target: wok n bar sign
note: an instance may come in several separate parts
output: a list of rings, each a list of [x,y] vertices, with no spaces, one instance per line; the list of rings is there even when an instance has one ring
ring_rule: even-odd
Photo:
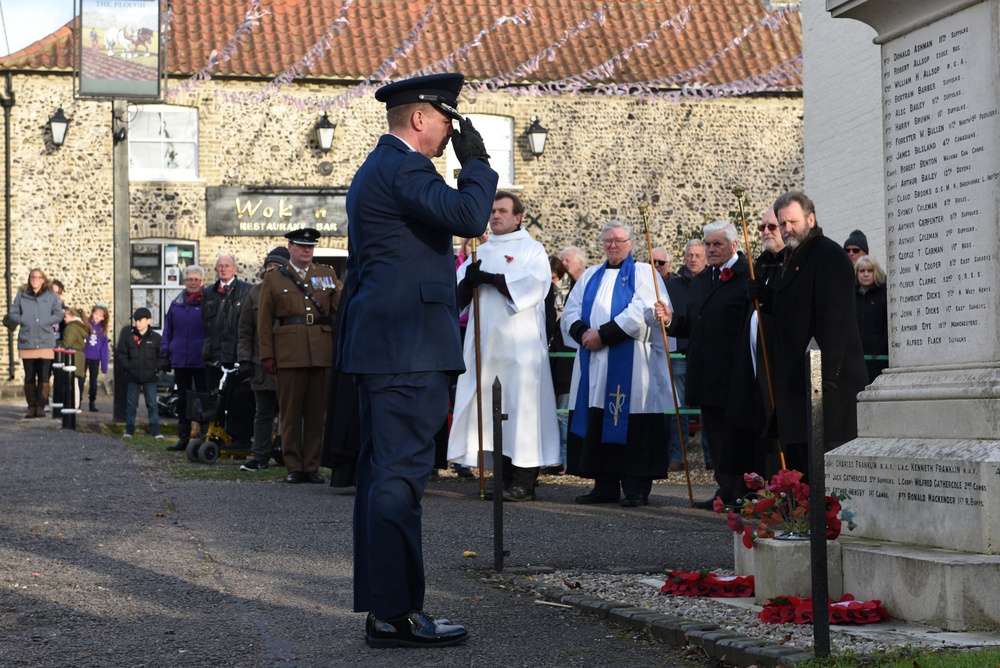
[[[216,186],[206,188],[207,236],[282,236],[287,232],[305,227],[315,228],[325,236],[347,236],[346,188],[285,188]]]

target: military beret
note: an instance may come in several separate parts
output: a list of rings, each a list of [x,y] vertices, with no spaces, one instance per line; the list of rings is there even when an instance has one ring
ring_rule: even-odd
[[[319,231],[313,228],[303,228],[284,234],[285,238],[291,242],[299,245],[310,246],[316,246],[321,235]]]
[[[448,116],[456,120],[463,120],[457,109],[457,99],[464,82],[464,75],[457,73],[444,73],[411,78],[394,82],[378,89],[375,93],[376,100],[385,103],[387,109],[406,104],[421,102],[428,102]]]

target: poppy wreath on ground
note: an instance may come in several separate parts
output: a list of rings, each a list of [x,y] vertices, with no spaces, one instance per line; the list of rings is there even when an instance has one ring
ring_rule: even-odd
[[[878,599],[862,602],[856,601],[853,595],[845,593],[837,603],[830,599],[829,610],[829,620],[831,624],[867,624],[886,620],[891,618]],[[764,623],[781,624],[792,622],[802,625],[813,623],[813,606],[811,597],[802,598],[790,596],[780,596],[769,600],[758,616]]]
[[[725,598],[744,597],[751,597],[754,592],[754,576],[722,576],[706,571],[695,572],[671,571],[661,589],[661,593],[677,596],[705,596]]]

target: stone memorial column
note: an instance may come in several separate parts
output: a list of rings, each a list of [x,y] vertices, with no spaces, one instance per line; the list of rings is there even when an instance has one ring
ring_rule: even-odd
[[[884,577],[871,596],[897,608],[893,614],[954,629],[1000,627],[1000,601],[982,592],[1000,585],[1000,550],[1000,344],[998,203],[1000,196],[1000,1],[878,0],[827,0],[826,8],[833,16],[861,20],[879,31],[872,49],[881,47],[881,99],[883,174],[860,177],[884,179],[891,367],[859,396],[859,438],[826,455],[827,486],[853,496],[847,503],[857,514],[858,529],[852,535],[878,542],[844,558],[845,579],[860,571],[856,586]],[[966,578],[949,575],[948,564],[969,568]],[[957,551],[946,554],[923,547]],[[876,96],[875,90],[854,93]]]

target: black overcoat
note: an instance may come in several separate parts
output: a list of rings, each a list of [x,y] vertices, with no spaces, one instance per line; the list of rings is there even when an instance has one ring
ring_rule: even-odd
[[[825,444],[826,448],[857,437],[857,395],[866,385],[867,373],[854,311],[854,271],[850,260],[839,245],[824,236],[817,226],[799,248],[788,256],[771,298],[774,340],[769,342],[775,382],[777,436],[785,443],[804,443],[807,439],[807,407],[806,350],[811,339],[815,338],[822,352],[822,376]]]
[[[748,276],[748,262],[741,252],[732,268],[733,275],[727,280],[720,279],[712,286],[712,270],[705,271],[695,277],[691,282],[686,313],[674,313],[667,333],[672,336],[688,338],[687,369],[685,388],[685,403],[690,406],[726,407],[729,400],[734,357],[746,308],[746,284]]]

